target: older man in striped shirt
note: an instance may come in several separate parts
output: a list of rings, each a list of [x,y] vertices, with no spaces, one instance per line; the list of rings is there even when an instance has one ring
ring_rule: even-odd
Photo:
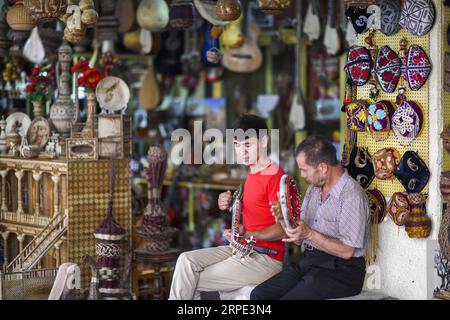
[[[365,276],[365,264],[364,255],[369,236],[370,211],[366,194],[359,184],[342,168],[336,157],[336,151],[333,145],[321,136],[313,135],[304,140],[296,149],[295,156],[302,176],[310,185],[306,192],[302,205],[302,220],[295,229],[287,229],[281,221],[287,237],[283,241],[293,242],[304,247],[304,254],[295,267],[286,267],[283,271],[256,287],[251,294],[251,299],[259,300],[274,299],[323,299],[340,298],[355,295],[361,292]],[[279,203],[272,203],[272,212],[278,217]]]

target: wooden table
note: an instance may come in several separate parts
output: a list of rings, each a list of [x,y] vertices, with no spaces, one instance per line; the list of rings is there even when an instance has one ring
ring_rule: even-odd
[[[158,252],[150,252],[144,249],[136,249],[134,252],[134,259],[137,264],[141,262],[145,264],[150,263],[153,265],[154,271],[154,289],[153,300],[162,300],[166,298],[167,288],[164,287],[163,282],[163,278],[161,272],[161,266],[166,263],[175,262],[177,258],[181,251],[177,249],[170,249],[166,251]]]

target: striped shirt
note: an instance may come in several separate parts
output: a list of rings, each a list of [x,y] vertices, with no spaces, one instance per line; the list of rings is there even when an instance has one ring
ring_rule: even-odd
[[[309,186],[306,192],[302,206],[303,219],[309,227],[326,236],[340,240],[347,245],[355,248],[353,257],[364,256],[370,233],[370,212],[367,195],[360,185],[344,170],[344,173],[329,193],[323,203],[321,200],[321,187]],[[314,243],[305,240],[304,243],[314,246]]]

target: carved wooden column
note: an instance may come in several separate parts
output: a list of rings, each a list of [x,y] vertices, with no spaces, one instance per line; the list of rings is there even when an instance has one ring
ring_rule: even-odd
[[[24,241],[25,235],[23,234],[17,234],[17,239],[19,243],[19,253],[23,251],[24,247]]]
[[[34,213],[35,223],[36,225],[38,223],[38,219],[40,214],[40,180],[42,176],[42,173],[40,172],[35,171],[34,173],[33,171],[33,178],[36,182],[35,187],[36,185],[35,200],[35,209]]]
[[[8,172],[7,168],[6,170],[1,170],[0,173],[1,178],[2,176],[1,189],[1,194],[2,192],[1,199],[1,211],[4,212],[8,211],[7,205],[6,202],[6,177]]]
[[[60,174],[53,174],[51,178],[54,184],[53,190],[54,194],[54,200],[53,198],[54,204],[54,212],[53,216],[55,216],[59,214],[60,213],[59,198],[58,189],[60,178],[61,177]]]
[[[55,253],[56,267],[59,267],[61,263],[61,253],[60,249],[63,242],[62,240],[59,241],[54,244],[54,246],[56,251]]]
[[[22,196],[22,179],[24,175],[24,171],[23,170],[19,170],[15,172],[15,175],[18,181],[18,185],[17,190],[18,201],[17,214],[22,214],[24,213],[23,209]]]
[[[10,232],[6,231],[1,233],[4,242],[3,257],[3,262],[5,268],[7,266],[9,262],[8,249],[8,239]]]

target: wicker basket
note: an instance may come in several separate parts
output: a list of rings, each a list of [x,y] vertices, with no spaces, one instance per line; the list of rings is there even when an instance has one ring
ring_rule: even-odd
[[[29,15],[23,4],[22,0],[17,0],[15,5],[10,8],[6,15],[6,19],[8,24],[13,30],[22,31],[29,31],[33,29],[35,25],[33,18]]]

